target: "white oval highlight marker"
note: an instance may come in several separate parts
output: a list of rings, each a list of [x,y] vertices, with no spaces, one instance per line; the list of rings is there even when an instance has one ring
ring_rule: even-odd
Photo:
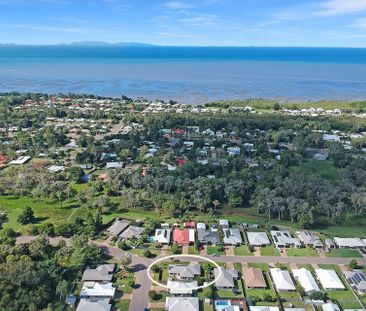
[[[192,290],[197,290],[206,288],[214,284],[221,278],[222,274],[222,272],[219,265],[214,261],[210,259],[197,255],[186,255],[180,254],[182,255],[171,255],[163,257],[158,259],[152,263],[150,265],[147,270],[147,274],[152,283],[159,286],[163,288],[170,289],[170,287],[166,285],[154,280],[151,276],[150,272],[152,267],[153,266],[159,263],[168,259],[185,258],[193,258],[205,261],[210,263],[217,267],[219,272],[217,277],[212,281],[208,283],[205,285],[189,288]]]

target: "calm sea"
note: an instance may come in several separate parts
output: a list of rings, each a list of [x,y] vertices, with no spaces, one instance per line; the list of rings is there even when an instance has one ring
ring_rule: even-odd
[[[62,92],[91,93],[108,96],[116,96],[125,95],[133,97],[144,97],[152,99],[172,99],[187,103],[201,103],[214,100],[249,98],[273,98],[281,100],[366,99],[366,49],[328,48],[264,48],[174,47],[91,47],[69,46],[0,46],[0,91],[42,92],[53,93]]]

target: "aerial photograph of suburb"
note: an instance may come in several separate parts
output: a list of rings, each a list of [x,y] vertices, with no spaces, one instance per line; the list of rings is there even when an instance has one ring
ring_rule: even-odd
[[[0,311],[366,311],[366,0],[0,0]]]

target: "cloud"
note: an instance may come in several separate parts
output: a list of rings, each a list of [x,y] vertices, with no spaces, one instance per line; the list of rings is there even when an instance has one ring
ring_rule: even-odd
[[[178,21],[186,24],[192,26],[202,26],[204,27],[213,26],[217,24],[218,16],[209,14],[190,14],[189,16],[179,19]]]
[[[168,8],[173,9],[182,10],[191,8],[195,7],[191,4],[186,2],[180,1],[170,1],[165,3],[164,2],[164,6]]]
[[[362,18],[357,20],[351,25],[356,28],[366,29],[366,18]]]
[[[322,8],[314,14],[327,16],[334,15],[339,15],[362,12],[366,10],[366,0],[329,0],[319,5]]]

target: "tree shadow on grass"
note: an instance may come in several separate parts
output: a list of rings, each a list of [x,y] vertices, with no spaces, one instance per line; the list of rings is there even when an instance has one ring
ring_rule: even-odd
[[[49,217],[36,217],[33,224],[39,224],[49,219]]]

